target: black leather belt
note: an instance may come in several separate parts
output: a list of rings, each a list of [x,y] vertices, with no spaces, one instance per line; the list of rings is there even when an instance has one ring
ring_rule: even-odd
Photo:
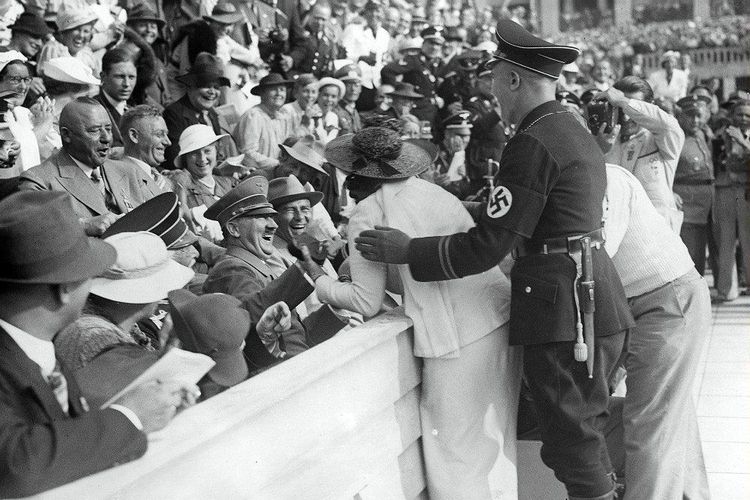
[[[573,252],[580,252],[580,245],[576,244],[580,239],[587,236],[591,238],[591,245],[598,250],[604,243],[604,238],[603,231],[601,228],[594,231],[584,234],[567,237],[563,237],[540,240],[526,240],[516,247],[512,253],[513,258],[516,259],[531,255],[566,254]]]
[[[698,180],[684,179],[675,179],[674,184],[677,185],[714,185],[714,179],[702,179]]]

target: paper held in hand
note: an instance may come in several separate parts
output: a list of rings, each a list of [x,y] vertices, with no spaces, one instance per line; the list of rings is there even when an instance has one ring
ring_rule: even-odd
[[[158,380],[163,381],[177,381],[195,385],[216,363],[208,356],[176,348],[172,348],[154,364],[124,388],[102,405],[101,410],[107,407],[126,393],[136,387],[144,383]]]

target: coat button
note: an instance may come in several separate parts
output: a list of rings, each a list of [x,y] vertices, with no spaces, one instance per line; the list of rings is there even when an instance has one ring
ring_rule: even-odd
[[[527,294],[531,293],[532,290],[531,287],[527,286],[524,290]]]

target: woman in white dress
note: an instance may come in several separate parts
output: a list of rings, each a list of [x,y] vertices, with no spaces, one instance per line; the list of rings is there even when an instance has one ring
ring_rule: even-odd
[[[351,282],[343,283],[326,276],[316,278],[316,290],[321,301],[371,316],[377,312],[388,290],[402,295],[405,312],[414,323],[414,355],[423,358],[423,375],[420,408],[423,447],[429,495],[433,499],[516,498],[516,416],[520,379],[520,351],[508,346],[508,325],[510,301],[510,283],[498,268],[458,280],[426,283],[414,281],[407,265],[393,266],[365,260],[352,244],[350,248]],[[384,128],[373,127],[335,139],[326,146],[325,156],[330,163],[349,173],[346,184],[357,204],[349,222],[350,242],[362,231],[377,226],[390,226],[420,236],[434,236],[469,230],[475,223],[459,200],[441,188],[416,177],[431,165],[431,157],[417,145],[403,142],[397,133]]]

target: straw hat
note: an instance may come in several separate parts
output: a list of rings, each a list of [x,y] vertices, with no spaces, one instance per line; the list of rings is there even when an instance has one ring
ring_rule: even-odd
[[[188,153],[201,149],[216,142],[223,137],[227,137],[227,134],[222,134],[216,135],[212,127],[202,124],[194,124],[184,129],[179,138],[179,154],[174,160],[174,165],[179,169],[183,169],[182,157]]]
[[[194,271],[172,260],[164,242],[155,234],[148,232],[119,233],[106,239],[117,251],[117,258],[114,265],[92,281],[91,293],[109,300],[132,304],[147,304],[165,299],[169,291],[183,287],[194,277]]]
[[[76,57],[66,56],[64,57],[54,58],[42,63],[41,67],[43,75],[48,78],[56,81],[86,85],[100,85],[101,81],[93,75],[91,68]]]
[[[47,191],[24,191],[7,196],[0,204],[0,282],[56,284],[77,282],[96,276],[110,267],[115,260],[116,253],[112,246],[96,238],[87,237],[73,209],[70,196],[66,193]]]
[[[347,134],[334,139],[328,143],[325,149],[325,157],[330,163],[346,172],[355,172],[358,176],[382,179],[403,179],[414,176],[428,169],[432,163],[428,153],[417,145],[403,142],[397,132],[389,129],[378,127],[366,128],[355,134]]]
[[[81,7],[62,10],[57,15],[56,22],[59,32],[67,31],[84,25],[95,23],[98,19],[97,14],[91,9],[87,7]]]
[[[242,302],[233,296],[217,293],[197,296],[186,290],[175,290],[169,293],[169,303],[176,333],[184,349],[210,356],[216,363],[208,373],[212,380],[226,387],[235,385],[248,377],[249,371],[243,354],[242,345],[246,337],[258,336],[254,334],[250,335],[252,325],[249,312],[242,306]]]
[[[316,191],[306,191],[302,184],[296,176],[290,175],[291,176],[273,179],[269,182],[268,195],[268,201],[277,209],[287,203],[301,199],[307,199],[312,207],[323,199],[323,193]]]
[[[315,170],[328,176],[328,173],[322,168],[326,160],[312,148],[304,144],[302,140],[297,140],[291,147],[283,143],[278,145],[279,147],[297,161]]]
[[[319,80],[318,85],[319,90],[328,85],[332,85],[338,88],[339,92],[339,97],[343,96],[345,92],[345,86],[342,81],[332,77],[324,77]]]

